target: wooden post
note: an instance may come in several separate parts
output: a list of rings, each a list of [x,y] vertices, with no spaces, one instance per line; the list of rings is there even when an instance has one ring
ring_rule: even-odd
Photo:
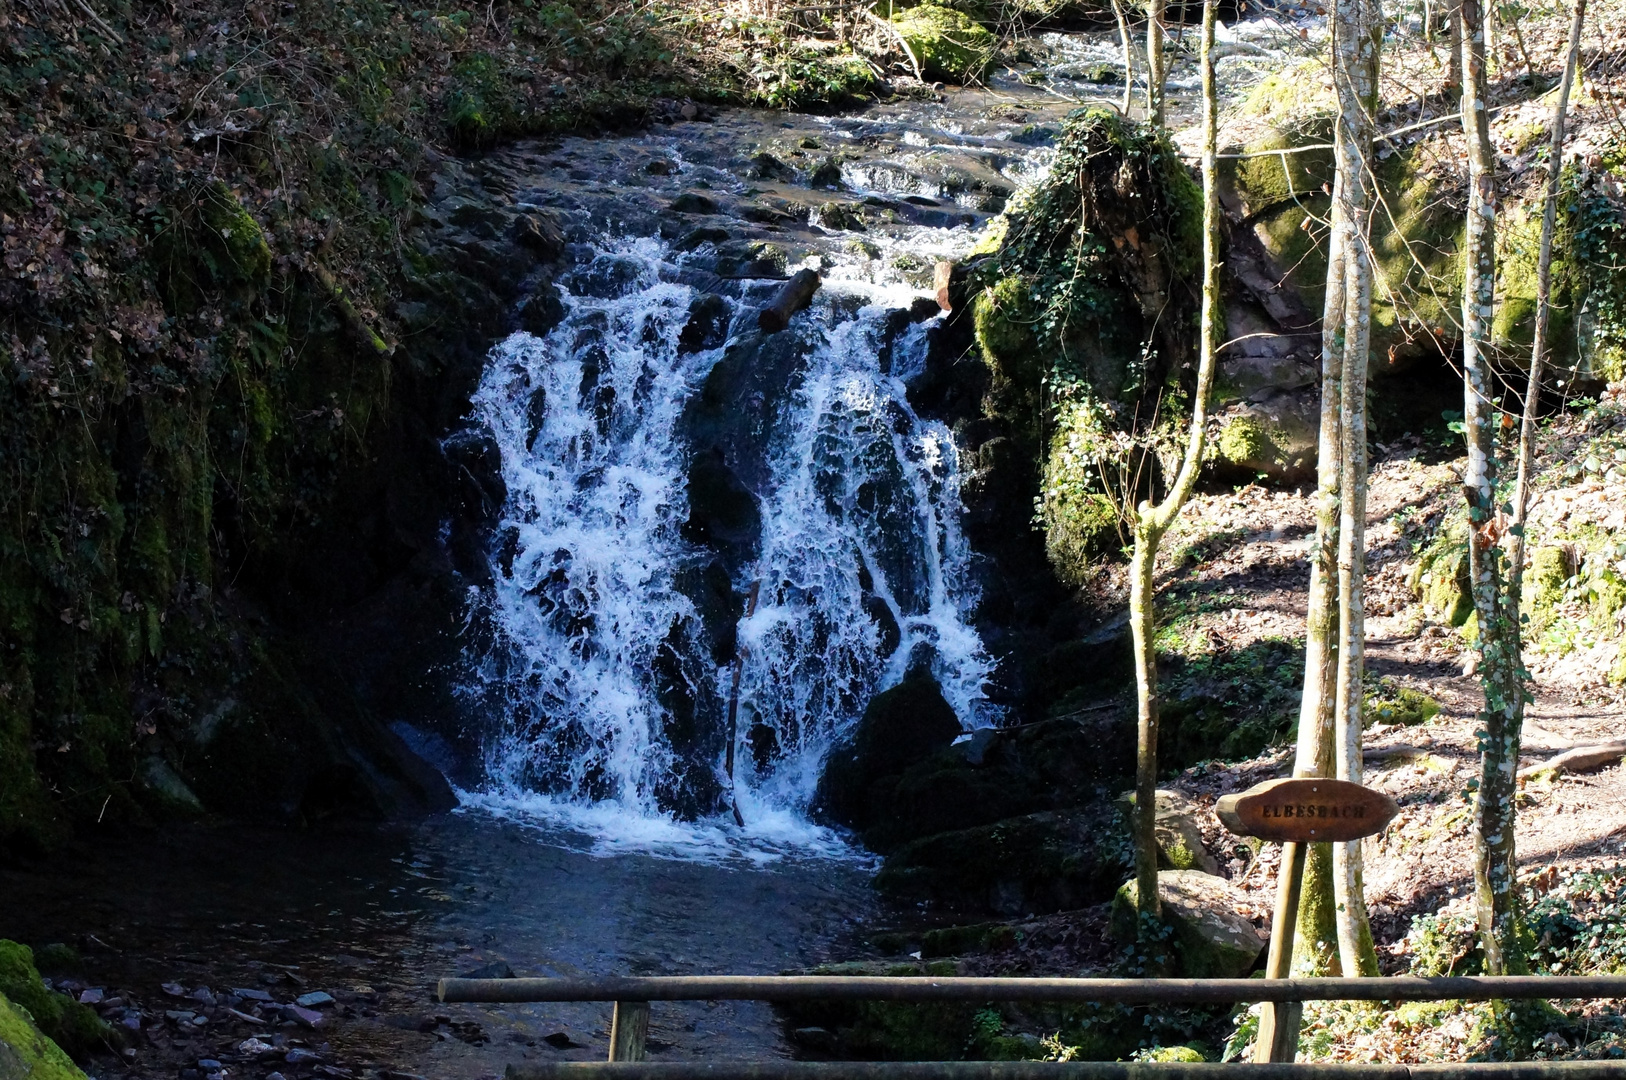
[[[1354,841],[1380,832],[1398,812],[1398,804],[1386,794],[1349,781],[1314,777],[1294,777],[1266,781],[1243,792],[1221,796],[1214,809],[1222,824],[1233,833],[1284,842],[1267,962],[1266,979],[1281,980],[1289,978],[1308,850],[1311,843]],[[1257,1064],[1294,1061],[1302,1012],[1302,1000],[1263,1004],[1254,1060]]]
[[[645,1001],[625,1001],[617,1000],[614,1005],[610,1039],[609,1062],[638,1062],[644,1060],[646,1039],[649,1025],[650,1005]]]
[[[1288,842],[1283,844],[1277,896],[1267,959],[1266,978],[1288,978],[1290,972],[1306,857],[1309,847],[1308,843]],[[1255,1045],[1254,1061],[1265,1063],[1291,1062],[1295,1060],[1303,1002],[1262,1003],[1259,1030]]]

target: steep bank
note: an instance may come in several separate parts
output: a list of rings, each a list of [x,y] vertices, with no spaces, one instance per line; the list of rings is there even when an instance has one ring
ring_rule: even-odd
[[[70,823],[116,824],[208,810],[306,820],[340,810],[375,814],[446,806],[446,785],[408,753],[384,722],[444,717],[464,591],[485,572],[477,525],[492,498],[443,438],[464,412],[490,343],[513,327],[519,281],[559,251],[555,232],[484,211],[493,194],[449,153],[529,134],[626,126],[700,115],[699,101],[834,104],[888,88],[849,48],[823,49],[810,29],[787,37],[771,19],[727,24],[680,8],[505,5],[486,13],[380,4],[198,4],[156,10],[126,3],[61,13],[48,3],[22,3],[0,15],[6,62],[0,76],[1,163],[18,182],[0,195],[4,456],[8,467],[0,729],[0,835],[37,845],[55,842]]]

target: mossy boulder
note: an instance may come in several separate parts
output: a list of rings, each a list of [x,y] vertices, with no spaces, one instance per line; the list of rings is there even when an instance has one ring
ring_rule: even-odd
[[[1206,846],[1197,816],[1198,808],[1188,799],[1173,790],[1157,789],[1156,794],[1155,821],[1155,838],[1158,848],[1158,862],[1161,869],[1198,870],[1211,875],[1219,874],[1219,864]],[[1132,812],[1135,797],[1131,793],[1122,800],[1127,812]]]
[[[1454,627],[1463,627],[1474,613],[1464,522],[1458,521],[1442,527],[1433,541],[1422,550],[1410,576],[1410,585],[1427,607]]]
[[[958,83],[976,79],[984,73],[994,58],[997,44],[993,34],[964,13],[935,4],[925,3],[892,15],[892,22],[919,62],[924,76]]]
[[[842,1060],[958,1060],[963,1056],[978,1006],[972,1002],[913,1003],[876,1001],[798,1001],[780,1003],[777,1007],[785,1017],[791,1042]],[[885,977],[922,976],[950,977],[962,973],[952,961],[940,960],[920,963],[852,962],[819,965],[807,973],[815,975]]]
[[[36,1027],[28,1011],[9,1000],[4,993],[0,993],[0,1080],[86,1080],[86,1076],[59,1046]]]
[[[877,889],[896,898],[911,901],[934,900],[957,909],[1015,915],[1068,909],[1103,900],[1124,863],[1119,816],[1105,805],[1071,812],[1041,812],[926,838],[907,844],[888,858],[876,878]]]
[[[1260,404],[1246,403],[1234,408],[1225,416],[1214,448],[1218,459],[1232,470],[1277,480],[1292,481],[1307,478],[1314,470],[1318,452],[1318,400],[1314,391],[1303,394],[1279,394]]]
[[[1226,879],[1194,870],[1165,870],[1158,873],[1159,895],[1165,920],[1173,929],[1174,952],[1179,975],[1191,978],[1237,978],[1247,975],[1259,958],[1267,939],[1239,911],[1245,898],[1241,892]],[[1111,928],[1114,937],[1123,942],[1134,941],[1137,925],[1136,884],[1132,879],[1119,888],[1112,901]]]
[[[0,992],[13,1008],[20,1007],[55,1044],[77,1056],[113,1041],[113,1031],[92,1010],[45,986],[35,965],[32,950],[17,942],[0,939]]]

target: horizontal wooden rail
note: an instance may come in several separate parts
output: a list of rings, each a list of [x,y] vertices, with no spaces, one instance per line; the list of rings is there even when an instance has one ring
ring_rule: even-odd
[[[1105,1062],[766,1062],[733,1061],[709,1063],[678,1062],[668,1063],[580,1062],[510,1065],[506,1080],[800,1080],[1465,1080],[1619,1080],[1626,1075],[1626,1061],[1596,1061],[1403,1065],[1204,1063]]]
[[[1626,998],[1626,976],[1521,976],[1256,979],[1130,979],[886,976],[763,976],[721,975],[588,978],[441,979],[437,991],[444,1002],[503,1002],[745,1000],[780,1001],[813,1000],[1112,1002],[1139,1004],[1215,1004],[1333,1000],[1383,1001]]]

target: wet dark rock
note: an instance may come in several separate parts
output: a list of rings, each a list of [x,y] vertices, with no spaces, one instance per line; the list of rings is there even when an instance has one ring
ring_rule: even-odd
[[[566,1031],[557,1031],[542,1037],[542,1041],[557,1050],[576,1049],[583,1048],[585,1044],[577,1042]]]
[[[900,899],[936,901],[958,909],[1012,915],[1069,909],[1109,898],[1126,865],[1126,849],[1108,825],[1118,817],[1106,806],[1096,810],[1071,813],[1043,812],[916,840],[890,855],[876,879],[877,889]]]
[[[831,751],[814,800],[815,809],[826,818],[863,834],[881,831],[895,813],[892,798],[899,780],[908,768],[949,747],[963,729],[953,709],[943,697],[937,681],[928,673],[916,672],[896,686],[873,697],[851,735]]]
[[[851,203],[830,201],[821,205],[818,210],[820,225],[826,229],[846,231],[864,231],[868,226],[862,211]]]
[[[693,229],[686,234],[674,245],[679,251],[693,251],[706,244],[720,244],[730,239],[730,233],[725,229],[713,226],[704,226]]]
[[[713,198],[691,191],[680,195],[669,204],[669,210],[676,213],[714,214],[718,212],[718,204]]]
[[[842,179],[841,169],[839,161],[833,157],[828,157],[809,174],[808,185],[813,188],[824,190],[843,190],[845,186]]]
[[[718,347],[725,342],[732,315],[732,307],[725,297],[715,294],[704,294],[694,300],[689,309],[689,318],[679,336],[678,349],[680,354],[697,352]]]
[[[793,180],[796,175],[796,170],[771,153],[762,152],[752,157],[748,175],[752,179],[765,180]]]
[[[655,159],[647,163],[644,168],[646,174],[658,176],[670,175],[677,171],[675,166],[672,162],[661,159]]]
[[[551,212],[538,210],[517,214],[510,228],[510,234],[516,243],[530,250],[545,260],[552,260],[562,253],[565,243],[564,229],[558,217]]]
[[[283,1006],[281,1011],[284,1019],[293,1021],[308,1028],[316,1028],[322,1025],[325,1018],[321,1013],[296,1005]]]
[[[697,452],[691,462],[688,485],[689,518],[684,527],[685,537],[693,542],[707,546],[722,554],[727,565],[741,567],[754,558],[761,531],[761,516],[756,497],[729,466],[722,449],[715,447],[708,452]]]
[[[538,289],[524,300],[517,312],[518,329],[539,337],[546,336],[564,317],[565,313],[561,297],[556,286],[549,282]]]

